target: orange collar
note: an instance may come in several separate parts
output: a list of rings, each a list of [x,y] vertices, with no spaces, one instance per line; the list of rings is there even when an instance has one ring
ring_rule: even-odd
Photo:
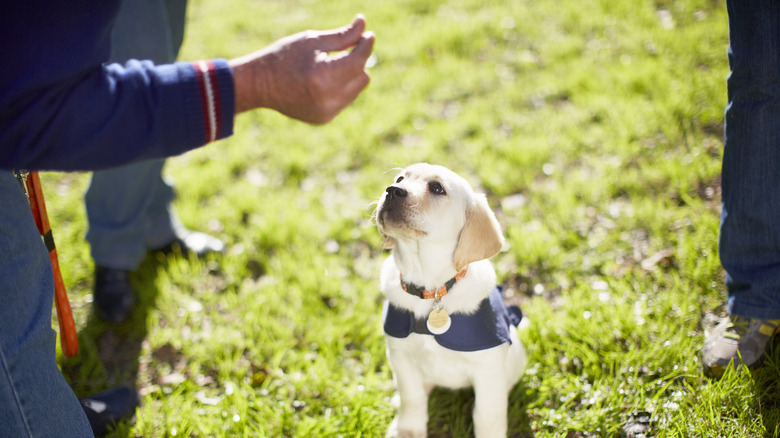
[[[456,276],[449,280],[442,286],[433,290],[424,290],[423,288],[413,284],[404,282],[401,275],[401,285],[404,291],[412,295],[425,299],[440,298],[448,293],[448,290],[452,288],[454,284],[461,280],[466,275],[468,268],[468,266],[456,274]]]

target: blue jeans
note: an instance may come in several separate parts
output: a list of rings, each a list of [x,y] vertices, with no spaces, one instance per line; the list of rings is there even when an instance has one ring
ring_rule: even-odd
[[[10,172],[4,171],[0,173],[0,437],[77,437],[92,436],[92,431],[86,416],[75,395],[56,365],[56,336],[52,326],[52,312],[54,285],[51,265],[47,251],[35,225],[28,202],[20,185]]]
[[[780,319],[780,3],[774,0],[738,1],[729,0],[727,4],[730,30],[729,62],[731,71],[728,80],[728,103],[725,114],[725,146],[722,170],[722,210],[719,241],[720,259],[727,273],[728,309],[730,314],[763,319]]]
[[[85,201],[89,228],[85,237],[90,244],[92,257],[96,265],[117,269],[134,270],[140,265],[148,249],[159,248],[173,241],[182,226],[172,209],[171,203],[175,196],[173,189],[161,176],[165,160],[161,159],[136,163],[108,170],[94,172],[85,196]],[[175,60],[183,40],[186,0],[129,0],[122,3],[113,31],[111,61],[123,62],[129,59],[150,59],[156,63],[169,63]]]

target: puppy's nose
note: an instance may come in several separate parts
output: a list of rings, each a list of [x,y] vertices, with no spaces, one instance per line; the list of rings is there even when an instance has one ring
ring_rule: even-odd
[[[397,198],[403,198],[407,196],[407,191],[404,189],[400,187],[396,186],[389,186],[386,190],[387,193],[387,197],[392,199]]]

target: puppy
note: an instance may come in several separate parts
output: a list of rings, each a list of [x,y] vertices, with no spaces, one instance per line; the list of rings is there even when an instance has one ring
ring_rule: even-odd
[[[375,215],[378,228],[385,240],[383,246],[393,251],[383,264],[380,277],[381,288],[387,299],[384,306],[383,319],[388,357],[400,398],[400,409],[388,432],[388,436],[423,437],[427,436],[428,396],[434,386],[453,388],[473,387],[475,394],[473,417],[476,437],[506,437],[508,394],[521,375],[526,361],[525,351],[517,335],[516,327],[522,316],[517,308],[507,308],[495,284],[496,274],[488,259],[501,249],[504,239],[496,219],[484,195],[476,194],[463,178],[441,166],[418,163],[405,168],[380,198]]]

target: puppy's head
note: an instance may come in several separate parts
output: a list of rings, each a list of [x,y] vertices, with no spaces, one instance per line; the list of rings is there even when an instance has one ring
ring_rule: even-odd
[[[398,239],[412,240],[449,248],[456,241],[452,262],[458,271],[470,263],[491,257],[499,251],[504,241],[499,225],[484,195],[475,193],[466,180],[445,167],[423,163],[418,163],[403,169],[379,200],[376,215],[378,228],[385,238],[384,248],[392,248]]]

